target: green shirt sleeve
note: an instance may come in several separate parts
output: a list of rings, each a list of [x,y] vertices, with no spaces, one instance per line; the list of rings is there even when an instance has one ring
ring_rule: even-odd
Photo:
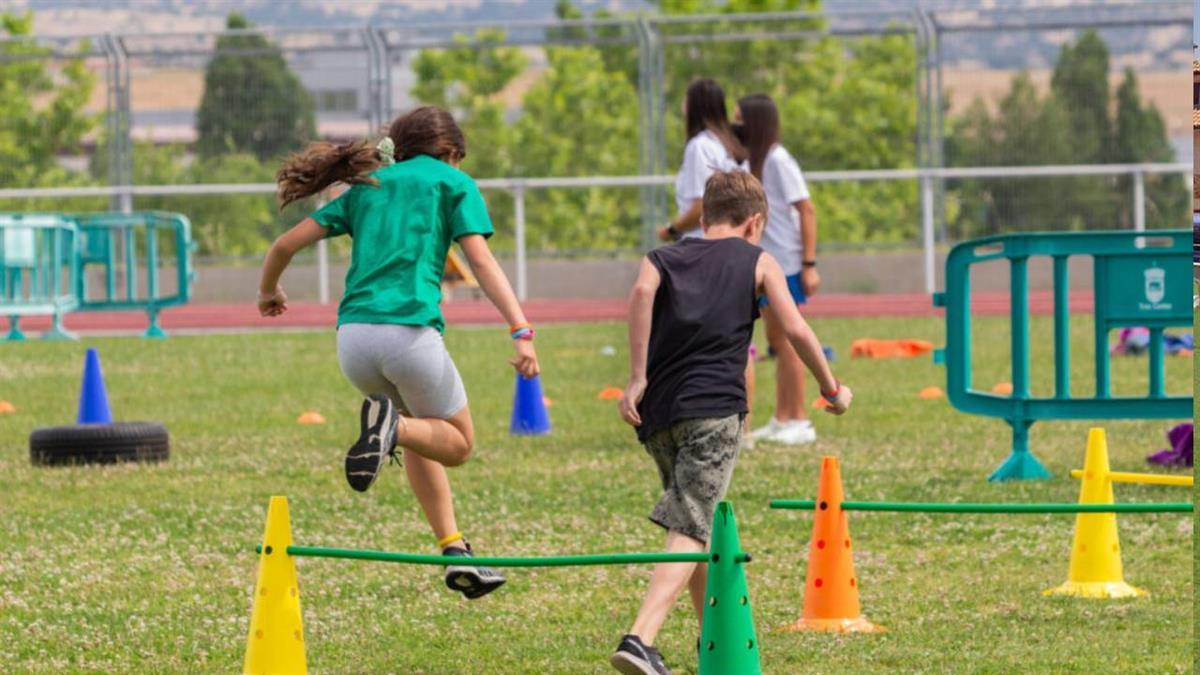
[[[327,237],[334,237],[350,233],[350,220],[349,213],[350,195],[354,188],[351,188],[313,213],[311,217],[320,225],[328,229]]]
[[[482,195],[474,182],[468,179],[462,183],[451,204],[452,208],[449,219],[451,240],[456,241],[463,236],[471,234],[481,234],[487,239],[495,232]]]

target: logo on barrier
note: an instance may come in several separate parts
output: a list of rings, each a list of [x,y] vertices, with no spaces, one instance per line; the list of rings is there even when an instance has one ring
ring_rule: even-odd
[[[1172,303],[1161,303],[1165,296],[1165,269],[1155,266],[1144,269],[1144,289],[1146,302],[1139,303],[1139,308],[1143,310],[1172,310]]]

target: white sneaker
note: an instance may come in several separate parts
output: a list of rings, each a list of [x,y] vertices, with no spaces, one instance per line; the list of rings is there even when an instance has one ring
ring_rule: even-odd
[[[809,420],[794,420],[780,424],[778,431],[762,440],[769,442],[784,445],[800,445],[812,443],[817,440],[815,429]]]
[[[771,417],[767,424],[751,432],[746,436],[752,440],[764,440],[780,431],[783,427],[782,423],[778,421],[775,417]]]

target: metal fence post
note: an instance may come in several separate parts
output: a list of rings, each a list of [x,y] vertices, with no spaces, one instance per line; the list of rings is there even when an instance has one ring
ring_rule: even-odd
[[[923,172],[920,182],[921,189],[922,234],[924,258],[924,276],[926,292],[931,294],[936,291],[935,252],[934,213],[934,179],[928,172]]]
[[[1134,204],[1133,208],[1134,214],[1134,230],[1140,232],[1146,230],[1145,215],[1145,173],[1139,168],[1133,172]]]
[[[515,250],[516,282],[516,293],[519,300],[524,301],[527,297],[527,277],[525,211],[525,186],[518,183],[513,189],[515,234],[516,243]]]

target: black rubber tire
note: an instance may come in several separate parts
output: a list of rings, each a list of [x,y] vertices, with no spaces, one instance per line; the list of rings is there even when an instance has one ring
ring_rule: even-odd
[[[167,460],[169,455],[169,434],[161,423],[145,422],[120,422],[111,424],[92,424],[42,428],[34,430],[30,437],[30,456],[32,464],[40,466],[91,463],[142,462],[155,462]]]

